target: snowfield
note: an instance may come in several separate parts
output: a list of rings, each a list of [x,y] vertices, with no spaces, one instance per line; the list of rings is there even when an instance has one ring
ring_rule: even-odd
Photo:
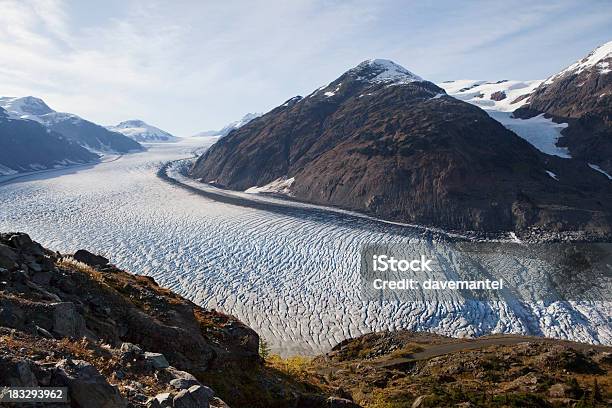
[[[344,339],[375,330],[400,329],[426,330],[453,336],[475,336],[491,333],[518,333],[551,336],[595,343],[612,344],[612,302],[566,302],[526,304],[512,297],[496,302],[467,301],[455,298],[441,298],[437,301],[413,303],[362,301],[360,291],[360,249],[367,244],[409,244],[447,260],[449,277],[461,266],[439,241],[439,236],[423,229],[386,223],[341,212],[326,211],[303,204],[288,204],[294,211],[266,210],[265,203],[278,204],[281,200],[248,193],[236,193],[240,199],[256,199],[261,205],[247,207],[211,199],[162,180],[156,175],[163,163],[191,156],[196,149],[206,149],[216,138],[184,139],[176,143],[152,145],[147,152],[123,156],[114,161],[82,168],[56,170],[24,177],[0,187],[0,231],[25,231],[46,246],[66,253],[84,248],[107,255],[116,265],[131,271],[152,276],[160,283],[205,306],[233,314],[255,329],[277,351],[285,355],[321,353]],[[167,174],[196,188],[209,189],[205,185],[181,179],[179,161],[170,167]],[[525,268],[524,281],[534,279]]]

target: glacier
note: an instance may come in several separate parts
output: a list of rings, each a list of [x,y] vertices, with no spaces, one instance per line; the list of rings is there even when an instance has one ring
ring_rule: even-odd
[[[526,303],[514,298],[488,302],[442,298],[429,302],[375,302],[362,300],[359,285],[360,250],[364,245],[379,244],[410,245],[430,251],[448,259],[449,276],[459,266],[439,242],[445,235],[428,229],[378,221],[364,216],[249,193],[220,191],[185,177],[182,171],[194,155],[206,150],[217,138],[183,139],[176,143],[151,145],[147,151],[90,166],[53,170],[0,181],[0,231],[25,231],[47,247],[67,253],[83,248],[105,255],[121,268],[154,277],[158,282],[202,305],[235,315],[256,330],[270,345],[273,351],[286,355],[322,353],[344,339],[377,330],[409,329],[430,331],[450,336],[471,337],[492,333],[515,333],[547,336],[608,345],[612,344],[612,302],[544,302]],[[194,193],[196,189],[252,200],[259,204],[247,206]],[[164,165],[173,184],[157,176]],[[291,211],[282,211],[283,206],[293,207]],[[531,279],[526,271],[524,280]]]

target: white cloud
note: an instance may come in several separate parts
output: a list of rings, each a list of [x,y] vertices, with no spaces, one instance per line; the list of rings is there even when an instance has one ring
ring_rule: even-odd
[[[136,117],[183,135],[210,128],[216,128],[249,112],[266,110],[298,93],[304,94],[333,79],[346,69],[369,57],[392,58],[426,78],[445,79],[470,76],[471,69],[478,75],[489,72],[489,79],[499,71],[525,73],[530,61],[517,62],[512,58],[530,47],[537,49],[532,39],[536,36],[544,44],[559,44],[555,38],[564,27],[597,24],[610,15],[611,6],[602,5],[583,8],[569,16],[563,14],[581,5],[577,1],[565,0],[542,6],[523,0],[496,6],[488,2],[474,2],[457,9],[452,2],[356,1],[275,0],[206,2],[190,1],[65,2],[58,0],[0,0],[0,94],[41,96],[55,109],[73,112],[101,123],[112,123]],[[567,58],[568,50],[558,51],[556,64]],[[543,59],[538,68],[556,62]],[[508,52],[507,62],[498,57]]]

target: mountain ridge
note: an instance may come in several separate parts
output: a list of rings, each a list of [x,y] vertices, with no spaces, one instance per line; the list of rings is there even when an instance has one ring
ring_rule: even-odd
[[[145,149],[138,143],[120,133],[112,132],[101,126],[82,118],[77,115],[69,113],[57,112],[50,108],[42,99],[31,96],[25,97],[0,97],[0,106],[6,109],[12,117],[36,121],[51,130],[61,134],[67,139],[75,142],[93,152],[106,153],[127,153],[141,151]]]
[[[191,169],[191,176],[205,182],[236,190],[244,190],[292,179],[289,191],[293,198],[317,204],[332,205],[363,212],[388,220],[435,226],[453,230],[500,231],[542,228],[551,230],[586,229],[608,234],[610,230],[610,214],[597,203],[610,198],[610,191],[592,170],[540,154],[534,147],[505,128],[479,108],[448,96],[443,89],[394,64],[379,65],[368,59],[304,98],[293,98],[220,140],[199,158]],[[578,188],[600,198],[592,201],[585,200],[576,192]],[[564,174],[557,180],[549,174]]]

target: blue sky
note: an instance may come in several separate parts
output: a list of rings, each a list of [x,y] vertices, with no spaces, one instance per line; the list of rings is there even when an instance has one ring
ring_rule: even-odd
[[[220,127],[248,112],[266,111],[297,94],[306,95],[367,58],[388,58],[433,82],[454,79],[534,79],[545,78],[585,55],[595,47],[612,39],[612,1],[540,1],[314,1],[310,0],[220,1],[125,1],[0,0],[0,96],[41,96],[53,109],[75,113],[102,124],[113,124],[126,119],[138,118],[181,136]]]

